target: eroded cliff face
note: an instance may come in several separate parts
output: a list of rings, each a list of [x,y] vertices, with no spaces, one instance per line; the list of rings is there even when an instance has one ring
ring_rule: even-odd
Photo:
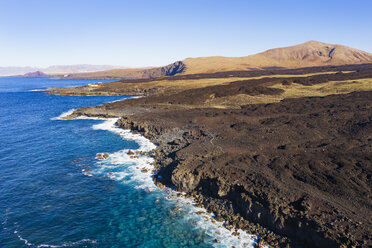
[[[134,75],[130,76],[129,73],[127,78],[141,78],[145,79],[150,78],[154,78],[170,76],[174,76],[181,73],[185,70],[185,65],[182,61],[178,61],[171,64],[164,66],[155,68],[151,68],[142,70],[142,72],[137,75],[133,74]]]
[[[70,74],[63,78],[97,78],[101,79],[108,78],[115,78],[120,79],[124,78],[129,79],[149,79],[158,77],[173,76],[181,73],[186,69],[185,65],[182,61],[178,61],[171,64],[165,66],[150,68],[128,69],[115,69],[111,70],[94,72]]]
[[[140,114],[127,116],[118,121],[119,126],[140,132],[160,146],[152,153],[156,160],[158,173],[153,179],[163,185],[173,186],[178,190],[186,192],[219,218],[227,221],[227,225],[245,229],[252,233],[260,235],[272,245],[284,244],[288,241],[282,236],[291,238],[293,247],[333,247],[358,245],[365,247],[371,244],[368,235],[371,224],[369,217],[371,203],[368,197],[370,190],[369,179],[371,175],[372,139],[372,92],[358,92],[345,95],[284,100],[280,103],[249,105],[239,110],[227,110],[205,109]]]

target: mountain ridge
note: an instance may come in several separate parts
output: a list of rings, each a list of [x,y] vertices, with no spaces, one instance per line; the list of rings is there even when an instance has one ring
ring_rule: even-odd
[[[270,68],[283,68],[290,69],[307,67],[337,65],[372,63],[372,54],[353,48],[341,45],[329,44],[317,41],[309,41],[304,43],[292,46],[270,49],[257,54],[240,57],[229,57],[217,56],[189,58],[171,64],[166,66],[141,69],[121,69],[91,73],[68,74],[68,78],[125,78],[138,79],[151,78],[165,76],[172,76],[182,74],[191,74],[210,73],[230,71],[239,71],[260,70]],[[181,68],[171,73],[167,73],[168,68],[177,68]]]
[[[372,63],[372,54],[353,48],[341,45],[329,44],[317,41],[309,41],[297,45],[270,49],[263,52],[252,55],[241,57],[224,57],[220,56],[212,57],[190,58],[186,59],[183,61],[186,65],[186,69],[185,74],[203,73],[205,71],[212,73],[221,71],[238,70],[263,69],[266,67],[284,67],[288,69],[317,66],[355,64]]]

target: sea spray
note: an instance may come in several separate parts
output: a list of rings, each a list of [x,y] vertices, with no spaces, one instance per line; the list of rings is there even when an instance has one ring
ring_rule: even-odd
[[[14,233],[18,238],[20,241],[24,242],[25,245],[29,247],[44,248],[53,248],[72,247],[81,247],[83,244],[84,246],[82,247],[87,247],[86,245],[89,244],[94,245],[98,242],[96,240],[84,239],[73,242],[67,242],[63,243],[60,245],[47,244],[43,244],[37,245],[30,242],[26,239],[21,236],[18,230],[15,230]]]
[[[186,223],[190,223],[195,229],[200,229],[209,236],[206,242],[215,247],[253,247],[256,242],[256,236],[249,234],[242,230],[229,230],[224,227],[224,223],[215,220],[213,215],[207,212],[205,209],[197,207],[192,198],[179,197],[180,193],[174,191],[169,188],[162,190],[156,187],[152,179],[154,158],[143,155],[157,147],[154,144],[143,136],[139,134],[135,134],[128,130],[121,129],[115,125],[117,118],[107,119],[102,123],[93,125],[93,129],[98,130],[106,130],[120,135],[123,139],[136,141],[139,145],[139,148],[135,150],[124,149],[110,154],[108,158],[97,162],[97,168],[92,171],[88,175],[106,176],[121,183],[129,183],[133,185],[137,188],[143,189],[150,193],[160,194],[162,198],[171,202],[176,206],[173,210],[174,212],[183,211],[183,218]],[[236,235],[233,235],[234,231]]]
[[[64,112],[58,116],[56,117],[51,118],[51,120],[64,120],[64,118],[72,114],[74,114],[72,113],[76,110],[75,109],[71,109],[69,110],[65,112]]]

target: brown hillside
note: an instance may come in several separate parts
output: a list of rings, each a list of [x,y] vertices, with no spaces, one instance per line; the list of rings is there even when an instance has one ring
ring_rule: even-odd
[[[258,54],[242,57],[222,57],[220,56],[208,57],[188,58],[166,66],[160,67],[141,69],[117,69],[90,73],[70,74],[68,78],[127,78],[136,79],[153,78],[167,76],[173,76],[179,74],[187,74],[210,73],[230,71],[247,71],[274,68],[288,68],[288,69],[319,66],[342,65],[372,63],[372,54],[367,52],[340,45],[335,45],[314,41],[310,41],[305,43],[293,46],[280,48],[271,49]]]

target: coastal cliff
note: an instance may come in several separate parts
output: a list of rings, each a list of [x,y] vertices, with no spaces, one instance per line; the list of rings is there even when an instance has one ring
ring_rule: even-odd
[[[157,182],[187,193],[220,219],[227,220],[226,225],[244,229],[263,238],[267,242],[273,245],[285,244],[288,240],[275,234],[290,238],[294,247],[338,247],[342,244],[348,247],[357,245],[366,246],[368,238],[368,228],[369,200],[364,197],[369,194],[368,175],[364,175],[371,163],[371,135],[372,131],[371,102],[372,92],[366,92],[320,98],[309,98],[287,101],[268,105],[254,105],[225,114],[223,110],[194,111],[183,112],[182,116],[176,113],[167,113],[168,118],[164,115],[140,115],[123,117],[117,122],[120,127],[139,132],[157,144],[158,148],[154,153],[158,172],[154,179]],[[194,123],[180,126],[181,119],[188,120],[190,116]],[[214,120],[205,120],[205,115],[212,115]],[[223,123],[224,129],[217,128]],[[351,179],[354,185],[348,185]]]
[[[238,78],[239,72],[231,72],[227,75],[214,76],[210,82],[205,78],[196,81],[194,77],[173,80],[134,82],[116,82],[94,88],[98,92],[107,94],[113,92],[122,94],[135,88],[147,93],[145,97],[116,102],[94,107],[81,108],[75,111],[69,118],[81,116],[122,117],[116,125],[142,134],[158,146],[152,153],[156,161],[154,180],[160,187],[166,185],[195,198],[199,204],[215,214],[218,220],[224,220],[227,228],[241,228],[260,236],[261,243],[281,247],[368,247],[372,244],[369,231],[372,226],[370,219],[371,211],[371,187],[370,183],[372,158],[372,81],[371,65],[362,65],[350,71],[342,71],[346,67],[333,68],[334,72],[315,72],[301,75],[279,75]],[[62,90],[57,88],[54,93],[86,94],[85,88]]]

